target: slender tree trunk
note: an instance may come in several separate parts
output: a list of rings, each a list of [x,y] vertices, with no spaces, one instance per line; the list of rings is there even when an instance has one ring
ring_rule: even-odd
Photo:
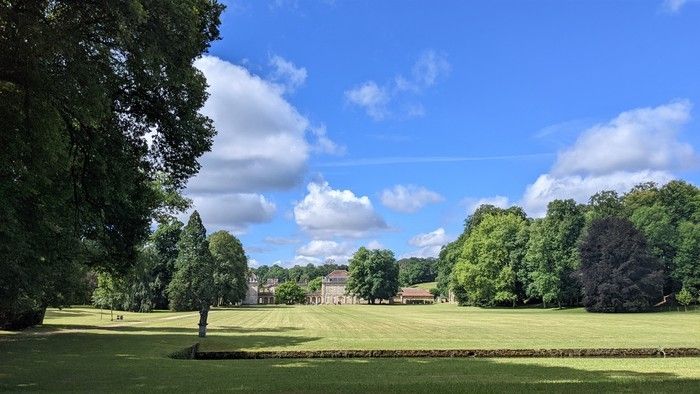
[[[199,332],[199,337],[206,337],[206,328],[208,324],[207,322],[209,310],[209,306],[208,305],[200,310]]]

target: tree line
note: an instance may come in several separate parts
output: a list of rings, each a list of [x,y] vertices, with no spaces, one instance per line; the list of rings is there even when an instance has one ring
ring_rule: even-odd
[[[588,311],[612,312],[649,310],[655,305],[674,298],[679,304],[686,305],[697,301],[700,294],[700,189],[683,181],[672,181],[660,187],[652,183],[640,184],[621,196],[613,191],[600,192],[591,197],[588,204],[579,204],[572,200],[557,200],[550,202],[543,218],[529,218],[519,206],[504,209],[484,204],[466,219],[464,231],[457,239],[442,249],[437,262],[438,289],[444,295],[452,292],[460,304],[483,306],[533,304],[564,306],[585,306]]]

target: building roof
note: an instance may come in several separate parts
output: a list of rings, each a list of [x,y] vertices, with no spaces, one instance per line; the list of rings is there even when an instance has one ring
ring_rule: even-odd
[[[330,278],[346,278],[349,276],[348,271],[344,270],[334,270],[325,277]]]
[[[433,296],[428,290],[420,288],[405,287],[401,289],[401,292],[403,297],[433,297]]]

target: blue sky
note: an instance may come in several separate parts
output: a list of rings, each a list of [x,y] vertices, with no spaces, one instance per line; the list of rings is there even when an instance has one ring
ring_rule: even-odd
[[[442,2],[354,1],[244,1],[228,2],[221,29],[222,37],[196,65],[207,76],[211,96],[202,111],[213,119],[218,131],[213,150],[202,158],[202,169],[185,190],[211,232],[225,228],[240,237],[253,265],[322,263],[328,257],[343,263],[359,245],[391,248],[397,256],[431,256],[460,233],[465,218],[479,202],[523,206],[531,216],[540,216],[552,198],[574,198],[584,203],[598,189],[625,190],[638,181],[663,182],[677,178],[700,184],[698,153],[700,124],[697,118],[700,94],[700,3],[692,0],[595,2],[551,1]]]

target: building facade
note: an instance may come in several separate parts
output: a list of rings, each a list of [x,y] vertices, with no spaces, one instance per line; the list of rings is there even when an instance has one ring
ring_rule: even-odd
[[[326,304],[330,305],[367,303],[367,301],[356,296],[349,295],[346,288],[349,277],[348,271],[344,270],[335,270],[322,278],[322,284],[321,289],[314,292],[310,292],[306,294],[306,303],[312,305]],[[246,298],[243,304],[247,305],[270,304],[276,304],[275,294],[275,290],[279,283],[277,279],[269,279],[265,282],[261,284],[255,274],[251,273],[248,282],[248,290]],[[428,290],[417,288],[402,288],[396,296],[389,300],[389,303],[416,304],[434,303],[434,297]]]

